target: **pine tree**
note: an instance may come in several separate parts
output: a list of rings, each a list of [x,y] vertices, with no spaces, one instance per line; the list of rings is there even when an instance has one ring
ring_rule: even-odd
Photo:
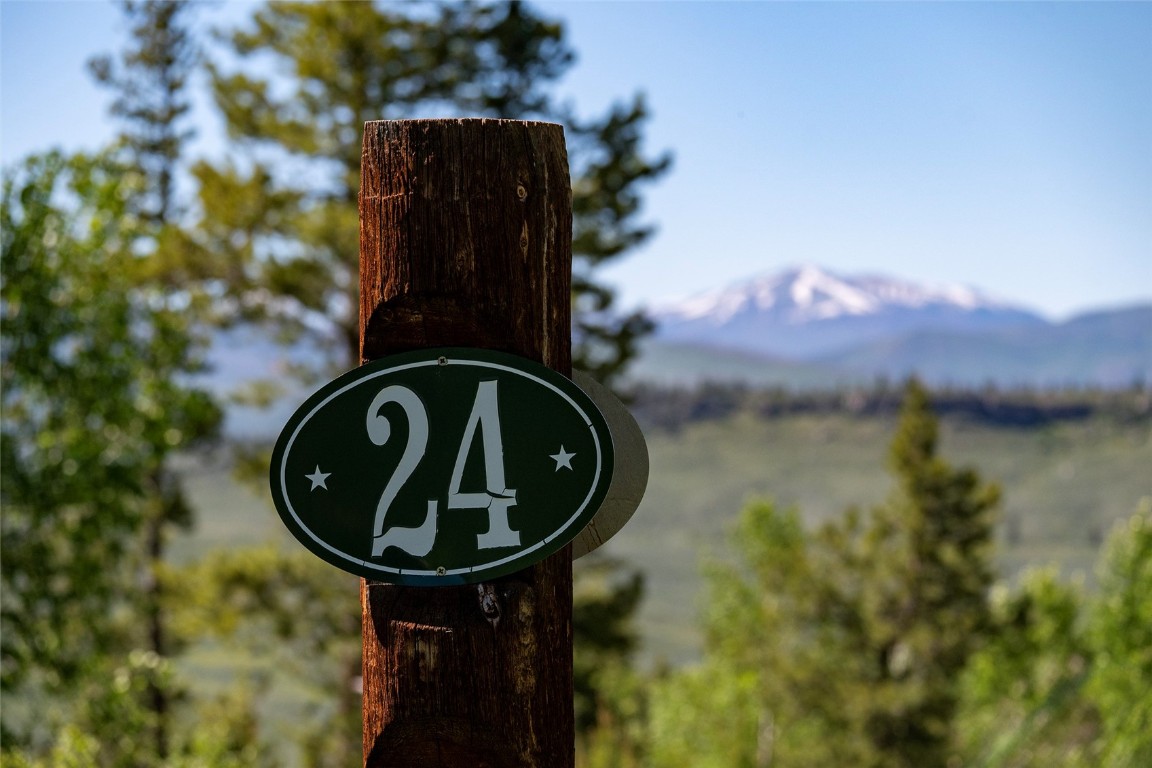
[[[129,22],[133,46],[123,52],[118,63],[108,54],[89,61],[89,67],[96,80],[116,93],[110,112],[125,124],[121,139],[131,161],[147,178],[145,189],[132,206],[146,218],[159,226],[172,224],[178,209],[175,192],[177,173],[186,143],[194,133],[186,126],[191,104],[188,92],[189,79],[199,62],[200,53],[188,25],[193,6],[183,0],[124,0],[122,7]]]
[[[622,369],[649,325],[639,313],[622,317],[612,312],[613,292],[593,279],[597,265],[623,255],[649,237],[653,229],[641,221],[641,188],[665,173],[670,159],[645,157],[642,148],[647,112],[641,97],[617,104],[599,119],[578,119],[553,101],[549,88],[575,60],[559,23],[539,16],[520,2],[405,5],[279,2],[261,7],[249,28],[233,32],[227,39],[242,66],[233,72],[218,64],[210,66],[216,100],[236,145],[248,151],[242,162],[195,167],[204,214],[198,233],[199,270],[225,286],[236,318],[269,323],[291,338],[320,329],[329,367],[346,368],[358,362],[358,211],[361,133],[364,121],[447,114],[565,121],[573,171],[575,364],[606,380]],[[641,595],[637,576],[618,573],[607,592],[576,590],[577,695],[586,726],[601,702],[595,667],[604,660],[625,664],[633,641],[627,622]],[[276,66],[277,78],[264,77],[268,65]]]
[[[742,557],[738,566],[716,566],[711,574],[704,671],[670,679],[653,698],[654,764],[670,766],[689,758],[693,748],[704,755],[690,758],[698,765],[797,766],[832,764],[884,767],[943,766],[956,754],[955,724],[959,698],[959,679],[990,628],[991,541],[998,490],[969,469],[953,469],[938,453],[938,426],[923,387],[913,380],[906,388],[904,405],[889,456],[897,486],[890,500],[865,516],[854,510],[813,533],[805,532],[795,511],[783,512],[766,503],[754,503],[744,510],[735,544]],[[700,712],[707,712],[702,731],[686,738]],[[727,730],[710,733],[708,722]]]
[[[998,488],[984,484],[973,469],[954,469],[938,455],[938,428],[925,389],[914,379],[907,387],[899,426],[890,451],[890,463],[900,486],[895,498],[875,512],[860,553],[865,584],[860,597],[867,647],[873,656],[876,702],[869,712],[865,728],[884,765],[944,765],[954,747],[953,723],[958,701],[957,679],[990,627],[988,592],[994,577],[991,559],[993,511],[999,500]]]
[[[640,187],[662,175],[670,164],[667,155],[653,160],[642,155],[642,131],[648,113],[640,96],[615,106],[601,119],[579,120],[553,101],[547,87],[563,74],[574,59],[559,23],[540,17],[520,2],[380,6],[370,3],[279,2],[262,7],[253,18],[254,28],[231,34],[231,49],[249,66],[237,72],[211,67],[216,98],[233,138],[253,152],[250,168],[198,166],[205,214],[201,240],[202,252],[219,256],[217,273],[227,280],[238,305],[251,316],[276,317],[284,328],[305,315],[327,319],[331,337],[343,346],[343,366],[357,363],[357,205],[362,125],[367,120],[450,114],[526,119],[551,119],[566,122],[573,171],[575,350],[577,365],[605,379],[620,370],[649,326],[641,314],[619,317],[611,312],[613,293],[594,279],[595,266],[626,253],[651,235],[651,227],[640,222]],[[257,73],[271,62],[283,76],[275,81]]]
[[[183,0],[124,0],[121,7],[130,24],[131,43],[117,61],[106,55],[90,60],[89,67],[97,81],[116,93],[110,111],[123,125],[118,144],[126,162],[139,169],[145,182],[141,192],[128,200],[129,209],[147,222],[135,247],[146,250],[143,262],[151,262],[143,274],[144,288],[164,294],[179,288],[177,276],[165,273],[184,237],[179,229],[176,183],[186,144],[193,134],[186,124],[191,105],[188,91],[189,79],[201,57],[189,26],[193,6]],[[165,660],[174,651],[165,616],[164,586],[160,574],[164,566],[168,537],[172,528],[189,528],[193,523],[179,481],[167,466],[158,464],[148,482],[157,500],[144,524],[143,545],[147,554],[145,607],[148,651]],[[156,725],[156,755],[163,760],[168,755],[172,694],[163,685],[149,683],[147,694]],[[195,284],[184,287],[184,291],[198,292]]]

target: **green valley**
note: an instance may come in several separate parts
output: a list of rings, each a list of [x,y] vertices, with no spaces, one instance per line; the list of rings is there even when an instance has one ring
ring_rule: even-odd
[[[603,549],[645,574],[647,589],[639,614],[643,659],[678,664],[696,658],[699,648],[697,615],[703,581],[701,567],[709,558],[726,558],[726,541],[738,513],[750,498],[770,498],[783,507],[796,506],[809,527],[840,514],[853,505],[865,509],[884,500],[892,487],[884,456],[897,419],[893,409],[863,407],[846,397],[844,406],[800,407],[787,397],[733,389],[727,398],[683,392],[677,394],[694,405],[697,415],[660,427],[644,416],[655,407],[642,396],[634,406],[644,424],[652,472],[644,502],[626,528]],[[955,465],[971,465],[1004,490],[998,526],[998,560],[1001,577],[1011,580],[1027,567],[1055,564],[1066,577],[1092,579],[1091,567],[1113,523],[1130,515],[1144,497],[1152,497],[1152,422],[1145,393],[1102,396],[1069,395],[1069,402],[1093,403],[1092,409],[1055,409],[1056,415],[1027,426],[1004,424],[941,403],[941,450]],[[273,541],[285,547],[298,546],[287,536],[270,504],[231,479],[227,465],[193,462],[184,466],[199,528],[174,544],[173,553],[182,560],[212,548]],[[777,408],[765,406],[777,397]]]

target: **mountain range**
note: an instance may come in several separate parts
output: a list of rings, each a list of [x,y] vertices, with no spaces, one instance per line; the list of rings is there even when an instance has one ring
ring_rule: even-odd
[[[1084,314],[1056,324],[1021,306],[960,286],[932,288],[886,276],[844,276],[810,266],[753,278],[651,311],[658,327],[628,371],[632,381],[692,386],[709,380],[804,389],[871,384],[881,377],[895,381],[915,373],[931,384],[964,386],[1095,387],[1119,388],[1152,381],[1152,303]],[[274,382],[285,388],[268,408],[230,406],[227,411],[229,433],[242,436],[274,436],[295,408],[318,384],[302,384],[287,373],[288,361],[322,367],[327,355],[320,345],[301,342],[285,348],[259,329],[243,327],[216,333],[209,354],[210,372],[198,381],[225,399],[247,382]]]
[[[835,385],[871,381],[878,377],[899,378],[915,373],[933,384],[965,386],[1095,386],[1115,388],[1152,380],[1152,303],[1086,313],[1057,324],[1020,305],[961,285],[930,287],[886,276],[837,274],[814,266],[806,266],[757,277],[658,308],[651,313],[658,327],[633,369],[632,378],[667,383],[692,383],[708,379],[797,386]]]

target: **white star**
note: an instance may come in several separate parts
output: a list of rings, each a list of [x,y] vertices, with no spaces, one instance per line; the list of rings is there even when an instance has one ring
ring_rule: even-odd
[[[328,490],[326,484],[326,478],[330,476],[333,473],[322,473],[318,465],[313,473],[304,476],[312,482],[310,491],[314,490],[318,487]]]
[[[572,470],[571,459],[577,454],[567,452],[562,444],[558,453],[549,456],[556,462],[555,472],[560,470],[559,469],[563,467]]]

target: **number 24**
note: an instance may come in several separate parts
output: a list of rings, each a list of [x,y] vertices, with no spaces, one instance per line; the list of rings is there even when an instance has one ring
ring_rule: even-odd
[[[489,531],[477,535],[477,546],[482,549],[520,545],[520,534],[509,526],[508,509],[516,504],[516,490],[506,488],[496,380],[479,382],[473,407],[465,428],[449,482],[447,510],[486,509],[489,517]],[[426,408],[416,393],[404,386],[392,385],[380,391],[369,406],[366,423],[368,435],[375,445],[384,446],[391,435],[391,423],[378,412],[386,403],[397,403],[403,410],[409,426],[408,440],[405,449],[378,502],[374,520],[372,557],[380,557],[386,548],[393,546],[419,558],[428,555],[435,542],[438,520],[438,499],[428,500],[424,523],[415,527],[385,526],[388,513],[400,490],[416,469],[426,451],[429,435],[429,423]],[[482,432],[485,490],[481,492],[461,492],[460,487],[465,463],[478,429]]]

